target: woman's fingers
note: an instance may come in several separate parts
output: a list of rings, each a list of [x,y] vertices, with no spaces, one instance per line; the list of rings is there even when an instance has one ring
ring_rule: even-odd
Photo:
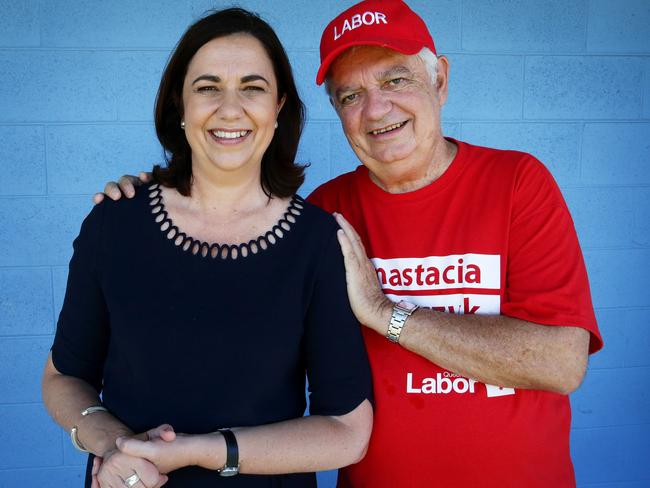
[[[172,426],[168,424],[163,424],[159,426],[146,432],[146,440],[151,440],[159,438],[167,442],[171,442],[175,440],[176,434]]]
[[[120,452],[130,456],[150,459],[154,453],[154,446],[147,441],[143,441],[133,438],[117,438],[116,444]]]
[[[160,486],[162,476],[154,465],[143,459],[138,459],[133,462],[133,468],[125,473],[128,475],[122,479],[126,479],[136,473],[141,483],[148,488]],[[135,484],[134,487],[139,485]]]
[[[91,488],[100,488],[100,486],[97,477],[101,463],[101,458],[100,458],[96,456],[93,460],[93,464],[91,472]]]
[[[148,487],[151,488],[159,488],[166,484],[168,480],[169,479],[167,475],[161,474],[159,483],[153,487]]]
[[[167,477],[160,474],[158,470],[153,464],[146,460],[138,457],[130,456],[118,451],[113,454],[100,465],[97,477],[98,484],[102,488],[124,488],[124,481],[130,477],[137,475],[138,482],[132,485],[135,487],[145,486],[149,488],[162,486],[167,481]]]

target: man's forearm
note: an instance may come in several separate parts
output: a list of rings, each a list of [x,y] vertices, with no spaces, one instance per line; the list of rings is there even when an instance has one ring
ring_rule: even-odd
[[[485,383],[507,387],[547,390],[565,394],[572,392],[580,385],[586,369],[590,334],[582,328],[563,326],[546,326],[505,316],[469,315],[455,315],[420,308],[406,322],[399,341],[401,346],[448,370]],[[385,336],[391,313],[391,304],[387,303],[368,326]]]

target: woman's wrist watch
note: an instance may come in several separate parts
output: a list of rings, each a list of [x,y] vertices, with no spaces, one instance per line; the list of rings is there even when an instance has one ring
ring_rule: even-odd
[[[386,336],[387,339],[394,343],[399,343],[399,339],[403,328],[407,320],[419,307],[419,306],[403,300],[393,305],[392,312]]]
[[[238,446],[235,434],[227,428],[217,430],[223,435],[225,440],[227,453],[226,458],[226,463],[222,468],[218,470],[220,476],[229,477],[239,474],[240,465],[239,460]]]

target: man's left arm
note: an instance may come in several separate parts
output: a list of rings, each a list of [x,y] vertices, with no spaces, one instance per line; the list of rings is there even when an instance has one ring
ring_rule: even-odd
[[[589,349],[590,333],[581,327],[543,325],[507,316],[455,315],[420,308],[407,321],[399,340],[401,346],[448,370],[485,383],[507,387],[547,390],[567,394],[578,388],[584,376]],[[338,235],[345,260],[349,296],[352,308],[360,322],[384,336],[390,320],[393,303],[385,297],[379,285],[374,267],[368,258],[360,238],[352,227],[339,213],[335,215],[341,228]]]

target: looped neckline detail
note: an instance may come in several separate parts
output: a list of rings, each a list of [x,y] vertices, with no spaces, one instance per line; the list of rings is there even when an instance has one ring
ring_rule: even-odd
[[[287,234],[296,223],[304,207],[304,200],[298,195],[293,196],[284,214],[269,231],[246,243],[234,244],[226,244],[210,243],[196,239],[184,233],[174,224],[164,206],[160,184],[156,183],[149,186],[147,190],[152,214],[154,218],[154,222],[164,237],[177,248],[192,255],[224,261],[243,259],[253,255],[257,255],[278,244]]]

